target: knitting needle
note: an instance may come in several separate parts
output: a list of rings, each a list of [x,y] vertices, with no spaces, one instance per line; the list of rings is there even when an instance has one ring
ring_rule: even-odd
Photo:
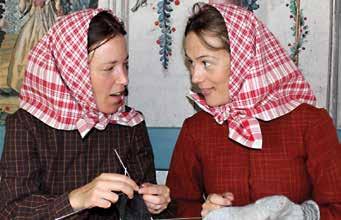
[[[203,218],[201,217],[186,217],[180,218],[182,217],[178,218],[169,218],[155,219],[153,220],[200,220]]]
[[[124,170],[124,175],[129,176],[127,177],[131,178],[127,169],[127,167],[126,167],[121,159],[121,158],[116,149],[114,149],[114,151],[116,155],[119,160],[120,163]]]

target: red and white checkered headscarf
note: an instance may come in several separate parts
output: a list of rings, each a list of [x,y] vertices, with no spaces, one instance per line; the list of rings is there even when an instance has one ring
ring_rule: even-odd
[[[305,80],[302,74],[270,31],[257,19],[253,13],[234,5],[212,4],[221,13],[224,18],[229,36],[231,66],[229,83],[230,103],[217,107],[211,107],[206,104],[205,100],[196,93],[190,92],[189,97],[193,99],[203,110],[211,114],[220,125],[227,121],[229,129],[229,138],[245,146],[256,149],[262,149],[262,136],[260,126],[257,119],[268,121],[279,117],[286,114],[294,109],[302,103],[307,103],[315,106],[316,99],[309,85]]]
[[[30,53],[23,83],[20,93],[20,107],[53,128],[64,130],[78,130],[83,138],[93,127],[102,130],[110,123],[115,123],[124,125],[133,126],[143,121],[143,116],[132,108],[129,112],[125,111],[124,103],[115,114],[104,114],[97,109],[92,87],[88,62],[87,42],[88,36],[88,30],[91,19],[102,10],[98,9],[87,9],[60,18],[48,32],[31,51]]]

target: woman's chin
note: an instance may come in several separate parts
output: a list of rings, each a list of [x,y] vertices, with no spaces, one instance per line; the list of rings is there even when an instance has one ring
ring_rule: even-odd
[[[211,100],[207,99],[205,100],[208,106],[213,107],[217,107],[222,106],[228,103],[227,101],[225,102],[226,101],[222,102],[224,101],[219,102],[215,100]]]
[[[123,104],[123,101],[122,103],[109,106],[108,106],[104,108],[99,108],[99,111],[105,114],[111,114],[116,113]]]

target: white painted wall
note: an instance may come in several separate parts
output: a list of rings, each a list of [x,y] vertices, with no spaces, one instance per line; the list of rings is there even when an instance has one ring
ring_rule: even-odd
[[[307,41],[304,45],[305,49],[300,55],[299,62],[299,66],[308,81],[311,85],[317,97],[318,106],[326,107],[328,78],[329,56],[330,24],[330,9],[331,5],[330,1],[310,0],[306,0],[301,2],[301,8],[303,8],[303,14],[307,19],[306,23],[309,27],[310,32],[307,36]],[[276,36],[285,48],[289,51],[288,43],[290,43],[294,41],[290,28],[293,21],[288,17],[290,16],[289,9],[285,4],[290,2],[286,0],[278,0],[274,1],[268,0],[262,0],[264,1],[259,1],[260,7],[256,12],[258,16]]]
[[[157,14],[153,7],[156,7],[157,0],[148,0],[148,5],[129,15],[129,46],[130,62],[129,71],[130,77],[129,92],[129,104],[144,112],[148,126],[165,127],[177,127],[181,126],[184,119],[194,113],[193,107],[189,104],[185,96],[189,87],[189,75],[183,63],[182,44],[182,36],[186,19],[189,13],[189,9],[196,0],[181,0],[179,6],[173,6],[174,10],[172,16],[173,23],[177,30],[173,35],[173,55],[171,58],[168,71],[163,71],[159,58],[159,46],[155,43],[161,31],[153,24],[157,19]],[[308,42],[304,45],[307,49],[300,55],[300,67],[316,94],[318,101],[318,105],[322,107],[326,106],[328,75],[330,12],[330,1],[310,0],[301,1],[304,14],[308,19],[306,22],[309,26],[310,33],[307,38]],[[280,41],[284,47],[288,49],[288,43],[293,41],[292,33],[290,30],[291,24],[289,8],[284,5],[290,0],[259,0],[260,8],[256,12],[260,19],[264,22]],[[130,4],[135,3],[133,0]]]
[[[158,1],[148,0],[148,6],[140,8],[138,11],[129,15],[129,72],[130,76],[129,89],[129,105],[133,106],[142,111],[146,118],[147,126],[166,127],[178,127],[182,125],[183,120],[193,114],[194,110],[188,102],[185,94],[190,87],[189,74],[186,69],[183,61],[182,40],[186,19],[189,12],[189,8],[197,1],[189,0],[182,0],[179,6],[173,6],[172,18],[173,24],[177,31],[172,34],[173,39],[172,54],[169,64],[169,69],[165,72],[161,65],[159,53],[159,45],[155,44],[161,32],[159,28],[154,25],[158,15],[155,8]]]

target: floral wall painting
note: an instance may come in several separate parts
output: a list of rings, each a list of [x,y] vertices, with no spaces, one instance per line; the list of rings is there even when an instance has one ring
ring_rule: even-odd
[[[97,8],[98,4],[98,0],[59,0],[61,1],[61,5],[63,10],[63,14],[67,14],[71,12],[80,10],[88,8]]]
[[[0,54],[0,111],[2,115],[13,112],[18,108],[18,101],[17,96],[19,92],[23,77],[28,53],[30,50],[47,31],[51,25],[56,21],[57,14],[61,12],[60,4],[59,0],[32,0],[20,0],[18,1],[6,1],[5,13],[3,17],[3,25],[2,29],[5,34],[1,43]]]
[[[292,35],[294,38],[294,42],[287,45],[290,47],[290,54],[291,58],[295,63],[297,66],[299,63],[299,53],[305,50],[304,43],[308,42],[307,41],[306,38],[309,33],[309,27],[306,23],[307,19],[308,18],[303,15],[303,9],[301,9],[301,0],[290,0],[290,2],[286,4],[286,7],[288,7],[290,11],[290,19],[292,19],[292,25],[290,29],[292,31]]]
[[[169,57],[172,56],[172,32],[176,32],[176,28],[172,26],[171,14],[173,10],[173,5],[178,6],[180,5],[180,0],[159,0],[157,3],[157,9],[158,19],[159,20],[155,21],[155,25],[159,27],[161,33],[156,42],[158,44],[160,48],[159,52],[160,58],[160,62],[161,62],[164,69],[166,70],[168,69]]]
[[[62,15],[85,8],[92,7],[97,7],[97,0],[14,0],[8,1],[0,0],[0,87],[0,124],[4,123],[4,119],[8,113],[13,113],[19,108],[18,95],[22,82],[29,52],[54,23],[58,16]]]

